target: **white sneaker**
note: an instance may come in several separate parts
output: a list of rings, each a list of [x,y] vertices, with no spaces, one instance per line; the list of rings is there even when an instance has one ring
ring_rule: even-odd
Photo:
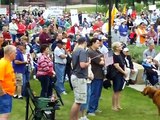
[[[64,90],[62,93],[63,95],[67,95],[67,94]]]
[[[20,95],[19,94],[18,99],[23,99],[23,97],[24,96]]]
[[[88,116],[84,116],[83,118],[82,116],[82,120],[90,120],[86,117]]]
[[[94,112],[98,113],[102,113],[102,111],[98,109]]]
[[[19,96],[15,94],[14,96],[13,94],[13,98],[17,98]]]
[[[96,114],[94,113],[88,113],[88,116],[96,116]]]

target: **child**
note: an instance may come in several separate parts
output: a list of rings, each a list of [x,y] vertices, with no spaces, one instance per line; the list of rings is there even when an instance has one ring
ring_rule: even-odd
[[[129,33],[130,44],[132,44],[136,43],[136,35],[137,37],[134,26],[131,30],[130,35]]]

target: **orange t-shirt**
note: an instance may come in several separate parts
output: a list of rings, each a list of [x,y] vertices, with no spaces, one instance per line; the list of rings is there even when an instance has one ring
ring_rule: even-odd
[[[140,38],[140,43],[143,44],[145,43],[146,39],[143,35],[148,33],[147,32],[145,29],[142,29],[138,28],[137,30],[137,34]]]
[[[14,95],[16,85],[15,87],[15,75],[12,65],[12,63],[4,58],[3,57],[0,61],[0,84],[2,87],[3,91],[6,91],[4,92],[10,95]]]

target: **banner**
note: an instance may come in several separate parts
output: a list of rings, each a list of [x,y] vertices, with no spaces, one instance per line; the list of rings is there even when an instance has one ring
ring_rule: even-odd
[[[46,20],[48,17],[52,18],[56,18],[62,16],[63,14],[63,10],[64,12],[65,7],[61,6],[53,6],[48,8],[46,8],[48,9],[44,11],[43,16]]]
[[[156,10],[156,5],[149,5],[149,10],[154,11],[152,10]]]
[[[76,24],[79,25],[78,13],[77,9],[72,9],[70,10],[71,16],[71,20],[72,26]]]
[[[7,12],[7,9],[5,8],[0,8],[0,14],[5,14],[6,16]]]

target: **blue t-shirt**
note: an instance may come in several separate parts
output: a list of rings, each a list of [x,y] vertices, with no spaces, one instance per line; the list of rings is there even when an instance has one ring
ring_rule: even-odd
[[[25,71],[25,65],[27,64],[15,64],[13,60],[13,64],[14,72],[17,73],[24,73]],[[17,53],[15,60],[24,61],[24,58],[22,52],[18,49],[17,48],[17,52],[16,55]]]

